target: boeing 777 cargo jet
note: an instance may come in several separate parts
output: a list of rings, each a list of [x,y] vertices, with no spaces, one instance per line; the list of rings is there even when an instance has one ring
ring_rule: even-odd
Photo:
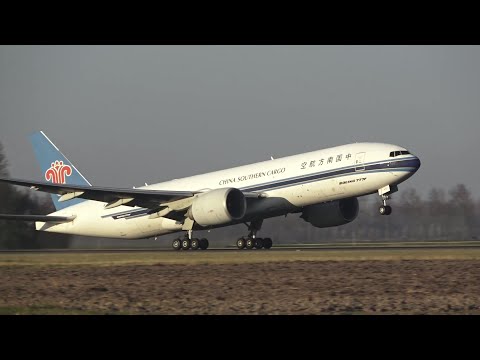
[[[23,186],[51,194],[56,211],[48,215],[0,215],[1,219],[35,221],[37,230],[42,231],[102,237],[137,239],[184,231],[186,236],[174,239],[172,245],[175,250],[208,249],[209,240],[193,238],[193,231],[209,229],[244,223],[248,226],[248,235],[237,239],[237,248],[242,249],[269,249],[272,245],[272,239],[256,237],[264,219],[294,213],[301,213],[301,218],[318,228],[343,225],[352,221],[357,217],[359,208],[357,197],[375,193],[379,194],[383,203],[379,208],[380,215],[390,215],[392,209],[387,203],[391,194],[398,190],[397,185],[412,176],[420,166],[420,160],[404,148],[396,145],[380,143],[354,143],[252,164],[130,189],[93,186],[59,150],[41,130],[30,136],[45,182],[7,178],[0,178],[2,182]]]

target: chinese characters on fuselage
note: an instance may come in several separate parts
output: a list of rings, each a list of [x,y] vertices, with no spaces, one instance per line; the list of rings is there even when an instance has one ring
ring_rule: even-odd
[[[350,159],[352,155],[349,153],[347,153],[344,158],[343,154],[339,154],[335,156],[331,156],[327,158],[322,158],[318,160],[311,160],[308,162],[302,162],[300,166],[302,168],[300,169],[304,169],[322,166],[324,163],[329,164],[330,164],[334,163],[334,159],[335,159],[335,163],[340,162],[345,159],[346,160],[350,160]]]

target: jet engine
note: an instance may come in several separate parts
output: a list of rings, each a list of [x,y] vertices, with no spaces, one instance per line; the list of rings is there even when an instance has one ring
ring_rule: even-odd
[[[324,203],[307,206],[304,208],[301,216],[304,220],[316,227],[321,228],[343,225],[352,221],[357,217],[359,209],[359,204],[357,198],[353,198],[343,199]]]
[[[216,189],[197,195],[187,213],[187,216],[192,220],[202,226],[220,225],[228,223],[234,220],[239,220],[245,216],[247,205],[244,194],[239,190],[235,188],[222,188],[220,189]]]

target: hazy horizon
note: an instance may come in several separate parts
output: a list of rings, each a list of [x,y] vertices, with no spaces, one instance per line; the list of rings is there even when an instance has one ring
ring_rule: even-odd
[[[433,186],[447,190],[459,183],[464,183],[477,201],[480,193],[480,170],[474,158],[480,147],[476,141],[480,130],[480,50],[478,46],[0,46],[0,139],[10,165],[10,174],[17,178],[42,179],[27,136],[31,133],[42,129],[93,185],[124,187],[138,186],[256,162],[354,142],[382,142],[402,145],[421,158],[422,166],[414,176],[399,186],[399,190],[414,187],[424,198]]]

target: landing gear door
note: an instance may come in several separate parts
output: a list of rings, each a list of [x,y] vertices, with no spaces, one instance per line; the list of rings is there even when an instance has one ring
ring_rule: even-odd
[[[361,171],[365,170],[364,159],[365,161],[365,152],[359,152],[361,153],[357,153],[355,159],[355,171]]]

